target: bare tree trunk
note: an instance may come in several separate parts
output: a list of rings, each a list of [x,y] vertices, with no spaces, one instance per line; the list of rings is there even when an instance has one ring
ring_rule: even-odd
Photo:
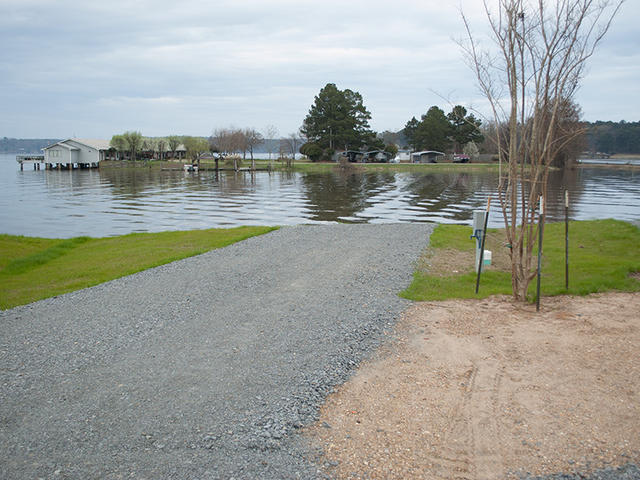
[[[540,198],[545,198],[550,165],[562,148],[576,135],[559,127],[561,120],[561,107],[571,100],[579,84],[586,63],[609,28],[612,20],[625,0],[558,0],[552,3],[541,0],[531,3],[520,0],[498,0],[498,12],[492,12],[487,1],[483,1],[490,29],[490,35],[497,46],[497,52],[480,51],[464,13],[463,17],[469,41],[461,45],[477,78],[479,86],[488,100],[496,127],[496,141],[500,164],[498,193],[510,252],[513,297],[525,302],[530,282],[535,278],[538,266],[533,261],[533,252],[537,244],[538,235],[544,224],[544,214],[538,220],[535,214]],[[508,102],[502,101],[504,88],[509,91]],[[507,175],[503,176],[501,168],[507,161]],[[504,135],[502,126],[508,126],[508,133]]]

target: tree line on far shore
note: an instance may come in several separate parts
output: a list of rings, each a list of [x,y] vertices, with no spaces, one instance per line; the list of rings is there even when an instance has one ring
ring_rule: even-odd
[[[215,129],[210,137],[172,136],[164,138],[149,138],[136,131],[129,131],[113,136],[110,143],[120,158],[137,159],[139,152],[141,157],[160,160],[176,157],[178,152],[196,162],[203,154],[214,152],[224,156],[241,154],[245,159],[248,154],[253,163],[256,149],[264,144],[270,159],[275,152],[290,163],[299,151],[313,161],[332,161],[337,151],[364,152],[384,152],[387,158],[395,157],[399,147],[409,147],[415,150],[423,149],[449,151],[461,151],[463,147],[472,144],[476,153],[475,142],[482,141],[483,136],[479,129],[481,122],[459,104],[447,115],[435,105],[418,121],[414,116],[402,130],[403,136],[390,137],[374,132],[369,125],[370,113],[364,105],[362,95],[349,89],[341,90],[331,83],[321,89],[298,131],[279,139],[277,153],[272,139],[279,134],[274,126],[267,127],[263,133],[253,128],[238,128],[232,127]],[[398,145],[399,138],[405,139],[405,145]]]
[[[269,159],[275,152],[282,157],[290,153],[295,153],[297,147],[301,144],[301,140],[294,135],[295,139],[287,138],[277,139],[267,138],[259,131],[253,128],[244,128],[229,127],[215,129],[209,137],[174,135],[166,137],[145,137],[138,131],[128,131],[113,136],[110,141],[110,145],[117,153],[117,158],[131,160],[143,159],[148,160],[161,160],[189,158],[194,161],[198,160],[202,155],[216,153],[222,156],[238,155],[246,159],[247,153],[252,161],[259,146],[264,148],[259,151],[269,153]],[[265,134],[278,135],[277,128],[270,126],[265,129]]]
[[[490,122],[485,124],[461,105],[454,106],[448,114],[437,106],[432,106],[420,118],[412,117],[399,132],[374,133],[369,124],[371,114],[365,105],[360,93],[349,89],[341,90],[333,83],[328,83],[317,95],[299,130],[281,138],[276,143],[272,140],[278,137],[278,130],[271,125],[261,132],[253,128],[239,128],[231,127],[215,129],[209,137],[171,136],[164,138],[145,138],[138,132],[126,132],[112,137],[111,146],[125,158],[136,159],[138,151],[147,159],[186,158],[196,161],[204,154],[215,152],[222,156],[239,155],[246,159],[248,154],[253,163],[255,153],[263,145],[271,160],[274,153],[289,164],[298,152],[315,161],[330,161],[335,159],[336,152],[385,152],[388,158],[395,156],[400,147],[414,151],[429,150],[447,153],[465,153],[472,158],[480,153],[497,154],[496,138],[509,137],[509,126]],[[556,154],[552,164],[561,167],[569,166],[581,153],[589,150],[610,153],[640,153],[640,122],[630,123],[597,122],[593,124],[581,121],[581,108],[570,99],[561,103],[557,116],[557,126],[570,138]]]
[[[590,151],[611,154],[640,154],[640,121],[632,122],[627,122],[623,120],[619,122],[606,121],[608,122],[598,121],[593,123],[585,122],[586,132],[586,140]]]
[[[609,121],[579,122],[586,133],[578,147],[578,152],[600,152],[608,154],[640,154],[640,121],[632,122],[623,120],[618,122]],[[267,153],[269,158],[291,156],[292,147],[297,153],[304,142],[304,138],[295,132],[279,139],[278,129],[270,125],[261,132],[252,129],[243,129],[231,127],[215,130],[212,135],[223,132],[230,140],[228,148],[230,152],[244,156],[252,152]],[[181,158],[187,154],[185,140],[189,138],[206,140],[211,147],[210,138],[173,135],[166,137],[144,137],[140,134],[141,141],[136,143],[136,151],[139,158],[160,159]],[[414,116],[400,131],[386,130],[377,134],[378,146],[397,145],[400,149],[419,148],[418,142],[427,137],[419,134],[417,139],[411,136],[411,130],[418,121]],[[38,153],[45,147],[62,139],[23,139],[4,137],[0,139],[0,153],[6,154],[27,153]],[[491,130],[496,127],[489,122],[479,125],[479,131],[483,140],[473,139],[479,152],[485,154],[496,154],[496,148],[490,138]],[[441,124],[443,111],[438,107],[431,107],[423,117],[436,117]],[[252,146],[248,145],[243,137],[242,131],[253,130]],[[128,146],[121,151],[130,151]],[[436,108],[441,112],[431,111]],[[256,144],[256,133],[259,140]],[[445,151],[450,146],[444,146]]]
[[[369,125],[371,114],[364,104],[361,94],[350,89],[340,90],[334,83],[329,83],[321,89],[303,122],[300,132],[305,141],[300,151],[312,160],[331,160],[337,150],[357,152],[382,151],[394,157],[399,147],[408,148],[414,151],[431,150],[454,153],[462,151],[466,145],[473,144],[476,153],[475,143],[484,140],[480,131],[481,121],[468,113],[466,108],[457,104],[447,116],[438,106],[432,106],[419,120],[414,117],[408,121],[400,135],[374,132]]]

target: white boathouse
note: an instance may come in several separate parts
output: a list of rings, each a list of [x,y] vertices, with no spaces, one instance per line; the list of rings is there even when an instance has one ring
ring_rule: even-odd
[[[67,139],[48,146],[44,148],[44,158],[45,168],[52,169],[55,165],[59,168],[94,168],[99,166],[99,162],[107,158],[109,150],[112,149],[108,140],[90,139]]]

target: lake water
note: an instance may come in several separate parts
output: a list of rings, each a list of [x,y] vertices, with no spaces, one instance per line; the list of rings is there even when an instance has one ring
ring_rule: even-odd
[[[490,172],[473,173],[437,172],[385,172],[350,174],[311,174],[278,172],[268,173],[201,172],[197,174],[146,169],[103,169],[64,171],[34,171],[28,166],[21,172],[14,155],[0,155],[0,233],[50,237],[107,236],[136,232],[197,229],[243,225],[284,225],[332,222],[437,222],[470,224],[473,209],[484,208],[487,196],[496,192],[497,174]],[[550,180],[548,218],[555,221],[564,218],[562,203],[564,188],[568,188],[571,196],[571,219],[615,218],[625,220],[640,220],[640,170],[584,167],[568,173],[554,172]],[[494,208],[489,225],[501,227],[501,218]]]

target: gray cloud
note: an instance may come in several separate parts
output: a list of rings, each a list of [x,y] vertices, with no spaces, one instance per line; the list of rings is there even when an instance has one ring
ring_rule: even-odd
[[[96,2],[7,0],[0,3],[0,69],[1,135],[24,137],[72,136],[105,137],[129,129],[141,130],[146,136],[176,133],[207,135],[214,128],[231,124],[260,128],[274,123],[283,134],[297,130],[319,89],[329,81],[360,92],[373,115],[372,126],[377,129],[400,129],[412,115],[418,116],[435,103],[447,108],[443,97],[482,109],[484,103],[453,39],[462,35],[458,7],[442,1],[401,0],[393,3],[378,1],[268,1],[246,0],[201,2],[129,1]],[[578,98],[587,119],[637,119],[638,35],[632,20],[640,11],[638,4],[627,4],[592,63]],[[485,23],[477,1],[467,1],[463,6],[479,29]]]

